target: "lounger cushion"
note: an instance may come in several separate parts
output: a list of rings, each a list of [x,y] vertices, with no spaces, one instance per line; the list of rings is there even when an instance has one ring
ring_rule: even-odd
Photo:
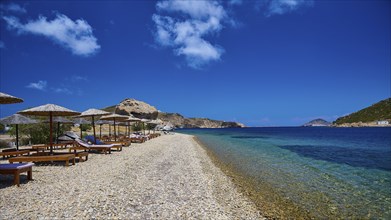
[[[80,139],[76,139],[75,142],[76,140],[79,144],[80,145],[87,148],[92,147],[104,147],[102,148],[106,147],[110,147],[115,146],[111,144],[97,145],[85,143],[84,141]]]
[[[90,144],[93,144],[94,142],[94,137],[90,135],[84,137],[86,141]],[[105,143],[101,141],[97,138],[96,139],[96,144],[100,145],[104,145]]]
[[[6,170],[7,169],[20,169],[24,168],[31,167],[35,164],[32,163],[17,163],[13,164],[0,164],[0,169]]]

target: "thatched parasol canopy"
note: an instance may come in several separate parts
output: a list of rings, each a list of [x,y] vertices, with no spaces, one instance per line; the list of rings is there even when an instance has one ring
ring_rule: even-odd
[[[109,115],[103,116],[99,119],[102,120],[111,120],[124,121],[130,117],[128,116],[116,114],[111,114]]]
[[[95,125],[94,118],[95,116],[99,116],[108,115],[112,113],[104,111],[103,110],[95,109],[91,108],[93,109],[89,109],[81,113],[82,114],[78,117],[91,117],[92,119],[91,123],[93,127],[93,131],[94,139],[95,145],[96,143],[96,138]]]
[[[0,119],[0,123],[5,125],[9,124],[14,125],[16,125],[16,149],[19,150],[19,142],[18,125],[21,124],[30,124],[37,123],[39,122],[35,120],[24,116],[19,114],[15,114],[11,116],[10,116]]]
[[[80,124],[78,125],[83,124],[91,124],[91,122],[83,118],[77,118],[73,119],[73,121],[74,124]]]
[[[56,143],[58,143],[59,134],[60,130],[60,124],[73,124],[73,121],[70,120],[64,117],[60,116],[56,117],[53,117],[52,122],[53,122],[57,123],[56,136]],[[50,120],[47,120],[44,122],[49,123],[50,123]]]
[[[0,119],[0,123],[5,125],[8,124],[16,125],[19,124],[28,124],[37,123],[39,122],[35,120],[25,116],[19,114],[16,114]]]
[[[44,105],[32,108],[18,112],[20,114],[26,115],[43,116],[51,116],[49,115],[56,116],[69,116],[80,115],[80,113],[66,108],[64,107],[52,104],[48,104]]]
[[[113,120],[114,122],[114,139],[116,142],[116,120],[119,121],[124,121],[129,118],[128,116],[116,114],[109,114],[111,115],[107,115],[100,118],[100,120]]]
[[[50,153],[53,154],[52,129],[53,116],[71,116],[78,115],[81,113],[66,108],[64,107],[52,104],[48,104],[44,105],[32,108],[18,112],[20,114],[26,115],[45,116],[49,116],[50,130],[50,140],[49,138],[50,146]]]
[[[78,117],[84,117],[99,116],[108,115],[112,113],[104,111],[103,110],[95,109],[89,109],[81,113]]]
[[[137,118],[132,115],[131,115],[127,117],[129,118],[124,121],[134,122],[141,121],[141,119]]]
[[[113,124],[113,122],[109,121],[99,120],[94,123],[99,125],[99,138],[102,139],[102,125],[105,124],[109,124],[109,130],[110,128],[109,132],[111,135],[111,129],[110,124]]]
[[[18,103],[23,102],[23,99],[15,97],[5,93],[0,92],[0,104],[7,104]]]
[[[82,138],[82,125],[85,124],[91,124],[91,122],[83,118],[76,118],[74,119],[73,119],[72,123],[75,124],[79,124],[80,132],[80,138]]]

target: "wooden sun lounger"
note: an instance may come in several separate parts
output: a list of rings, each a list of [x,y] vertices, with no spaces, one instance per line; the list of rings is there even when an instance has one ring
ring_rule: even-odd
[[[49,162],[58,161],[64,161],[67,167],[69,166],[69,161],[71,161],[74,166],[75,164],[75,155],[73,154],[61,154],[63,155],[59,155],[41,156],[27,156],[10,158],[9,161],[11,164],[15,162],[44,162],[51,161]]]
[[[76,152],[76,151],[72,153],[70,150],[69,153],[65,152],[54,152],[54,155],[59,155],[74,154],[76,159],[77,157],[79,160],[79,162],[83,162],[88,160],[88,155],[89,153],[84,151],[78,152]],[[49,153],[50,152],[39,152],[41,153],[36,153],[31,156],[50,156]]]
[[[25,154],[30,155],[30,151],[28,150],[14,150],[16,151],[12,151],[0,152],[0,156],[3,156],[3,160],[4,159],[7,157],[16,156],[23,155]]]
[[[131,141],[129,142],[134,143],[144,143],[145,141],[145,139],[141,137],[140,138],[132,137],[128,139]]]
[[[113,145],[112,148],[112,149],[115,148],[117,152],[118,151],[122,151],[122,147],[124,146],[128,146],[128,144],[126,142],[122,141],[110,141],[106,142],[103,143]]]
[[[28,180],[32,180],[32,168],[33,164],[31,163],[24,163],[22,164],[0,164],[0,174],[7,175],[14,175],[14,185],[20,186],[20,173],[27,172],[27,176]]]
[[[47,148],[47,145],[32,145],[31,148],[31,150],[39,152],[40,151],[44,152]]]
[[[56,149],[65,149],[69,143],[59,143],[55,144],[52,144],[53,148]],[[47,150],[48,149],[51,147],[49,145],[45,145],[47,146]]]
[[[69,148],[69,152],[73,152],[72,151],[76,152],[76,150],[90,150],[88,151],[95,150],[101,152],[105,154],[107,154],[107,151],[110,155],[111,153],[111,149],[112,149],[114,145],[91,145],[83,143],[77,141],[75,142],[77,146],[71,147]]]

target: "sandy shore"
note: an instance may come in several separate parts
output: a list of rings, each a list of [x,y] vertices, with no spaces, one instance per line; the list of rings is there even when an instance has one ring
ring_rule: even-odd
[[[179,134],[161,136],[142,144],[133,144],[120,152],[114,152],[110,155],[90,154],[89,160],[69,167],[50,165],[33,166],[33,181],[26,182],[26,177],[22,177],[22,183],[20,187],[10,186],[12,182],[11,176],[1,176],[0,189],[0,219],[51,219],[55,218],[66,219],[78,218],[119,219],[258,219],[262,218],[255,206],[248,198],[242,195],[227,176],[213,164],[203,148],[193,140],[192,136]],[[1,163],[7,162],[2,159]]]

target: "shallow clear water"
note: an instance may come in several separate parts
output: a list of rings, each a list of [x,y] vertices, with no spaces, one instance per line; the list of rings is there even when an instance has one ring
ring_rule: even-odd
[[[202,143],[217,156],[219,160],[233,168],[245,177],[255,181],[256,193],[264,194],[268,197],[279,197],[279,199],[270,199],[271,202],[276,201],[287,200],[314,217],[325,218],[329,217],[348,218],[378,218],[391,219],[391,128],[351,128],[303,127],[280,127],[276,128],[249,128],[227,129],[185,129],[178,131],[197,136]],[[264,188],[265,184],[273,187],[273,193],[263,192],[271,188]]]

